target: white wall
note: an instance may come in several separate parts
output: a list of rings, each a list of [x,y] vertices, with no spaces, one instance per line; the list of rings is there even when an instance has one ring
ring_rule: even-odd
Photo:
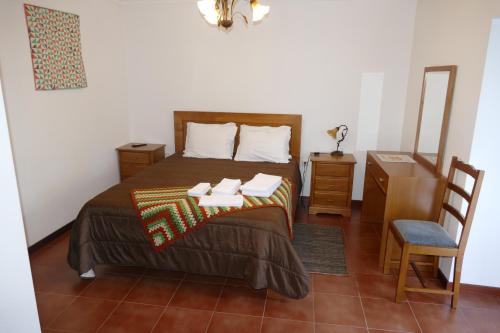
[[[493,18],[500,17],[500,0],[418,0],[414,41],[408,87],[408,93],[401,148],[413,151],[424,67],[438,65],[458,65],[457,76],[444,160],[443,172],[446,176],[453,154],[466,161],[478,162],[478,168],[487,161],[472,160],[471,150],[478,107],[491,23]],[[495,269],[491,269],[493,261],[486,260],[486,254],[482,246],[477,243],[489,239],[493,229],[481,227],[483,223],[491,223],[483,219],[485,215],[476,217],[471,232],[471,241],[467,248],[462,281],[465,283],[500,286],[500,277]],[[441,268],[445,274],[450,274],[450,260],[442,260]],[[485,276],[477,276],[473,271],[477,269],[477,264]],[[483,192],[479,201],[487,200]],[[450,232],[455,233],[457,229],[451,227]],[[488,133],[490,138],[496,134]]]
[[[400,150],[408,72],[411,50],[416,0],[365,0],[331,1],[281,0],[267,1],[271,6],[271,15],[258,25],[245,26],[239,19],[231,32],[220,31],[206,24],[196,8],[195,1],[143,1],[125,2],[123,12],[128,61],[128,97],[131,140],[166,143],[168,151],[173,152],[174,140],[172,110],[185,110],[244,112],[294,113],[303,115],[302,158],[306,159],[310,151],[334,151],[335,144],[325,131],[344,122],[350,127],[350,134],[341,147],[344,151],[353,152],[356,146],[363,73],[381,73],[383,87],[373,85],[374,93],[364,92],[376,96],[382,90],[379,113],[377,136],[367,138],[378,148]],[[360,200],[364,162],[360,161],[356,174],[354,198]],[[367,131],[366,136],[375,132]]]
[[[401,146],[403,150],[413,151],[419,107],[424,67],[438,65],[458,65],[457,76],[445,154],[443,171],[446,175],[453,154],[467,160],[469,156],[478,104],[491,20],[495,17],[500,15],[500,0],[418,0],[414,39],[408,88],[408,95],[406,107],[402,142]]]
[[[1,76],[0,79],[0,189],[0,209],[2,213],[2,232],[0,232],[0,254],[2,258],[0,280],[0,332],[40,332],[40,328],[27,249],[15,172],[5,111],[3,98]]]
[[[71,90],[35,91],[27,30],[23,10],[23,0],[0,1],[0,65],[3,73],[6,102],[22,205],[28,240],[31,245],[74,219],[82,205],[94,195],[118,182],[118,166],[114,148],[128,141],[128,123],[126,105],[126,75],[121,38],[119,4],[111,0],[71,0],[67,1],[47,0],[31,0],[31,4],[52,8],[80,15],[82,48],[89,88]]]
[[[492,143],[500,143],[500,133],[497,128],[500,123],[500,101],[499,97],[500,87],[500,18],[493,21],[491,30],[483,80],[470,157],[470,162],[477,167],[486,171],[469,242],[464,262],[463,281],[476,284],[500,287],[500,267],[497,255],[500,251],[500,244],[497,239],[500,234],[500,225],[498,215],[498,188],[500,188],[500,155],[492,152]]]

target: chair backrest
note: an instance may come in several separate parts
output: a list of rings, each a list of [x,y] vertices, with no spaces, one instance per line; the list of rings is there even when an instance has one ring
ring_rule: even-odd
[[[484,171],[475,169],[472,165],[464,163],[454,156],[451,163],[447,181],[447,185],[440,214],[439,223],[443,226],[447,212],[459,221],[463,227],[459,243],[459,252],[463,252],[467,243],[468,238],[479,195],[484,175]],[[474,180],[470,194],[463,188],[455,184],[454,181],[457,169],[470,176]],[[452,191],[457,194],[467,202],[467,209],[464,215],[449,203]]]

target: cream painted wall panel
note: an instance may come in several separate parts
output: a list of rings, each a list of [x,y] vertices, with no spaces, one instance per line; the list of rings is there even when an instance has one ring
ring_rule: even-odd
[[[444,159],[443,174],[447,173],[452,156],[457,155],[464,160],[469,161],[473,138],[489,35],[492,19],[500,16],[500,2],[496,0],[421,0],[418,2],[415,29],[415,33],[408,89],[408,94],[401,147],[405,150],[413,151],[424,67],[439,65],[458,65],[455,93],[452,108],[446,149]],[[482,267],[490,263],[484,259],[484,253],[477,249],[478,244],[471,242],[468,246],[467,261],[481,263]],[[465,283],[491,285],[491,280],[482,277],[474,276],[472,272],[467,272],[466,269],[475,269],[466,262],[463,273]],[[471,229],[471,239],[488,239],[487,230]],[[442,260],[441,268],[445,274],[450,274],[450,260]],[[485,223],[477,220],[474,223]],[[497,277],[495,285],[500,281]],[[453,228],[450,232],[457,232]]]
[[[492,143],[500,142],[500,133],[497,128],[500,123],[500,101],[499,97],[500,85],[500,18],[494,20],[491,30],[478,111],[471,150],[470,161],[476,167],[486,171],[471,233],[469,243],[464,262],[463,280],[495,287],[500,287],[500,265],[496,264],[498,260],[497,255],[500,250],[498,239],[500,232],[500,225],[498,221],[498,189],[500,185],[500,154],[492,152]]]
[[[362,73],[379,72],[385,75],[381,112],[379,137],[374,139],[381,148],[399,149],[411,48],[416,1],[385,0],[375,2],[367,0],[335,1],[275,0],[269,17],[259,24],[246,27],[239,19],[231,32],[219,31],[207,25],[199,14],[194,2],[163,1],[135,2],[123,5],[124,26],[127,42],[129,89],[132,93],[128,95],[131,137],[135,141],[150,141],[166,143],[168,152],[174,151],[172,110],[209,110],[214,111],[294,113],[303,115],[302,159],[306,159],[311,151],[332,151],[336,145],[325,131],[343,122],[353,129],[341,148],[347,152],[354,152],[355,146]],[[360,199],[359,188],[354,198]]]
[[[381,109],[384,81],[384,73],[363,73],[362,78],[360,104],[357,126],[354,130],[357,134],[355,155],[358,165],[355,169],[355,174],[353,188],[353,196],[361,198],[363,194],[364,179],[365,173],[364,167],[366,163],[366,155],[368,150],[378,150],[378,144]]]
[[[122,51],[119,4],[115,1],[87,0],[58,1],[52,0],[34,0],[29,3],[73,13],[80,15],[83,56],[88,82],[88,88],[72,90],[35,91],[27,30],[23,10],[23,1],[0,1],[0,64],[4,78],[5,98],[24,217],[29,244],[32,244],[73,220],[84,203],[99,192],[118,182],[118,166],[114,148],[128,141],[128,126],[126,102],[126,83],[125,58]]]

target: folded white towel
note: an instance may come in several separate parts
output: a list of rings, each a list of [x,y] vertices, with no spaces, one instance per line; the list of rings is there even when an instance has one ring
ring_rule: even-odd
[[[241,180],[239,179],[230,179],[224,178],[223,180],[212,189],[212,194],[225,195],[234,195],[240,189],[241,185]]]
[[[251,180],[247,182],[241,186],[242,193],[245,195],[252,195],[247,193],[266,193],[273,192],[280,186],[282,181],[282,177],[278,176],[269,175],[261,173],[259,173]]]
[[[199,197],[204,195],[209,191],[211,187],[210,183],[200,183],[188,190],[187,194],[190,196]]]
[[[271,189],[273,190],[265,191],[255,191],[243,190],[242,193],[243,195],[248,196],[261,197],[268,198],[271,196],[272,196],[276,189]]]
[[[243,195],[215,195],[213,194],[209,196],[203,196],[200,198],[199,205],[201,207],[236,207],[241,208],[243,204]]]

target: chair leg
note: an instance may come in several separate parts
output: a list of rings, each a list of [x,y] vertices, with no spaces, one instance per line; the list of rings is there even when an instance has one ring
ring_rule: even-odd
[[[406,284],[406,280],[409,261],[410,254],[409,249],[409,245],[405,243],[402,248],[402,252],[401,256],[399,274],[396,294],[396,298],[395,299],[396,303],[400,303],[403,297]]]
[[[458,301],[460,288],[461,272],[462,269],[463,257],[459,255],[459,256],[455,258],[454,278],[453,279],[453,290],[452,303],[451,305],[453,309],[456,309],[458,305]]]
[[[392,255],[392,248],[394,240],[394,236],[390,228],[388,231],[388,235],[386,243],[385,257],[384,260],[383,273],[385,274],[389,274],[390,272],[390,263]]]
[[[433,277],[436,278],[438,277],[439,267],[439,261],[440,257],[438,256],[434,256],[433,271]]]

